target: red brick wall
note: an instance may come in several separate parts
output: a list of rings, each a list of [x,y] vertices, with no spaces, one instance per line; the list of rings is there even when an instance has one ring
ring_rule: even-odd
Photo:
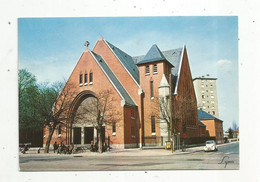
[[[145,137],[150,136],[152,136],[151,118],[152,114],[154,111],[157,104],[155,99],[159,97],[159,92],[158,88],[162,79],[163,74],[166,72],[170,73],[170,67],[167,63],[163,62],[158,62],[156,63],[152,63],[144,64],[139,66],[140,82],[141,88],[143,89],[144,93],[144,100],[143,98],[144,104],[144,110],[143,108],[144,114],[144,135]],[[158,118],[156,118],[156,136],[160,136],[160,124]],[[154,93],[154,99],[151,99],[150,83],[151,79],[153,81]],[[147,65],[151,66],[150,67],[150,74],[146,76],[145,70]],[[157,63],[157,74],[153,74],[153,65]]]
[[[174,98],[174,106],[173,104],[174,112],[174,118],[177,119],[177,126],[178,130],[181,134],[181,136],[183,136],[182,125],[183,122],[186,123],[186,134],[188,138],[194,137],[198,137],[199,135],[198,119],[197,108],[197,103],[192,79],[187,53],[185,48],[184,50],[183,58],[182,62],[177,91],[177,95]]]
[[[141,97],[142,96],[138,95],[138,91],[139,87],[118,59],[109,47],[104,40],[98,40],[93,50],[96,53],[102,56],[103,58],[114,73],[126,90],[138,106],[142,105],[141,104]],[[139,142],[141,143],[141,139],[139,136],[141,135],[141,107],[138,107],[138,118],[137,116],[138,122],[139,134],[138,139],[139,137]]]
[[[215,123],[216,133],[216,139],[217,143],[223,143],[224,142],[223,139],[223,122],[221,120],[215,119]]]
[[[87,90],[91,91],[95,93],[99,93],[100,91],[110,89],[115,93],[111,96],[115,99],[114,107],[122,114],[121,120],[117,123],[119,124],[123,126],[124,126],[123,113],[124,115],[123,108],[122,106],[121,108],[121,97],[103,72],[90,53],[91,52],[84,52],[81,57],[67,82],[68,85],[68,83],[72,83],[76,92],[80,93]],[[82,74],[84,79],[84,73],[88,73],[88,76],[91,70],[93,74],[93,83],[91,86],[89,83],[85,87],[83,78],[83,84],[81,87],[79,84],[79,75]],[[112,142],[116,144],[123,144],[124,142],[124,127],[122,127],[122,129],[118,131],[116,136],[115,137],[111,137],[111,142]],[[48,132],[45,127],[44,132],[44,134],[47,139]],[[63,132],[61,136],[63,140],[66,136],[66,132]],[[54,135],[52,139],[56,139],[56,135]],[[107,134],[111,134],[108,130]],[[44,145],[46,142],[46,140],[44,140]],[[108,127],[107,129],[112,126],[107,126]],[[52,140],[52,143],[54,143],[54,140]]]

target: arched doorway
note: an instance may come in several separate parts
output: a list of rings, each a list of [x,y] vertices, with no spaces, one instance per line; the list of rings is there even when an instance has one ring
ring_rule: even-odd
[[[90,91],[83,91],[75,98],[72,110],[71,129],[71,140],[70,142],[77,146],[83,146],[88,147],[93,143],[91,142],[96,143],[97,141],[97,132],[95,128],[96,124],[96,115],[97,111],[95,105],[97,102],[97,98],[96,98],[94,93]],[[102,133],[105,133],[105,126]],[[106,135],[103,136],[103,140],[105,136]]]

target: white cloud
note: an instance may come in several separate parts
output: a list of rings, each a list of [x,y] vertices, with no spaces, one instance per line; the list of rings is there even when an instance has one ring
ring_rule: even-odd
[[[218,72],[223,73],[232,73],[234,69],[234,65],[233,65],[232,61],[225,59],[221,59],[223,60],[218,60],[217,62],[217,66]]]

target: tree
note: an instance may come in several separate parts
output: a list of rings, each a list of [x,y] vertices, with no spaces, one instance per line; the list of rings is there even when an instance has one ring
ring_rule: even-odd
[[[230,127],[228,130],[228,134],[229,132],[228,136],[229,138],[233,138],[233,132],[234,132],[232,128]]]
[[[33,138],[29,137],[30,134],[37,133],[41,132],[43,124],[38,110],[39,106],[37,100],[39,97],[38,85],[37,85],[35,76],[31,73],[25,69],[20,69],[18,75],[19,79],[18,79],[19,101],[19,130],[20,136],[19,141],[22,142],[32,142]]]
[[[234,120],[232,123],[232,127],[233,131],[237,131],[238,130],[238,126],[236,122]]]
[[[48,128],[49,134],[47,139],[45,148],[44,152],[47,153],[49,152],[49,148],[52,137],[55,130],[58,125],[65,125],[65,124],[69,119],[70,121],[70,115],[69,113],[71,105],[73,101],[76,96],[76,93],[73,85],[69,83],[68,82],[65,86],[65,81],[63,82],[57,82],[55,83],[50,86],[46,83],[41,85],[39,89],[40,95],[38,101],[40,113],[42,117],[44,120],[43,122],[45,127]]]
[[[97,130],[98,140],[98,150],[101,154],[103,151],[103,142],[102,135],[104,135],[104,133],[102,133],[102,127],[109,125],[111,126],[112,125],[118,122],[121,118],[121,114],[114,106],[115,100],[113,96],[113,91],[110,89],[106,90],[103,90],[99,92],[96,96],[97,97],[91,97],[87,99],[85,99],[84,103],[80,105],[78,109],[74,120],[78,120],[79,122],[81,121],[90,124]]]

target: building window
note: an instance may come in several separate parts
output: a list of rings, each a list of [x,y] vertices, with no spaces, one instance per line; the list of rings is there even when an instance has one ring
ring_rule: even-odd
[[[154,92],[153,81],[150,81],[150,89],[151,97],[153,100],[154,96]]]
[[[211,101],[212,104],[214,104],[214,101]]]
[[[214,98],[213,94],[212,96],[211,94],[211,98]]]
[[[132,126],[131,129],[131,137],[134,138],[135,138],[135,127]]]
[[[93,73],[90,73],[89,76],[89,81],[91,85],[93,82]]]
[[[58,133],[60,136],[61,132],[61,125],[59,125],[58,129]]]
[[[135,117],[134,110],[131,110],[131,119],[135,119]]]
[[[112,124],[112,133],[113,131],[112,135],[116,135],[116,123],[114,121]]]
[[[157,64],[154,64],[153,69],[153,73],[156,74],[157,72]]]
[[[86,86],[88,82],[88,74],[85,73],[84,78],[84,82]]]
[[[201,85],[201,87],[204,87],[204,85]]]
[[[150,74],[150,68],[148,64],[146,67],[146,73],[145,71],[146,75]]]
[[[203,93],[206,91],[202,90],[202,94]]]
[[[79,76],[79,82],[81,86],[83,82],[83,75],[81,73]]]
[[[152,135],[155,135],[156,130],[155,129],[155,116],[151,116],[151,125]]]
[[[205,101],[202,101],[202,103],[205,103]]]
[[[215,111],[212,111],[212,114],[215,115]]]
[[[205,95],[202,95],[203,100],[205,97]]]
[[[213,93],[213,91],[210,91],[210,93]]]

